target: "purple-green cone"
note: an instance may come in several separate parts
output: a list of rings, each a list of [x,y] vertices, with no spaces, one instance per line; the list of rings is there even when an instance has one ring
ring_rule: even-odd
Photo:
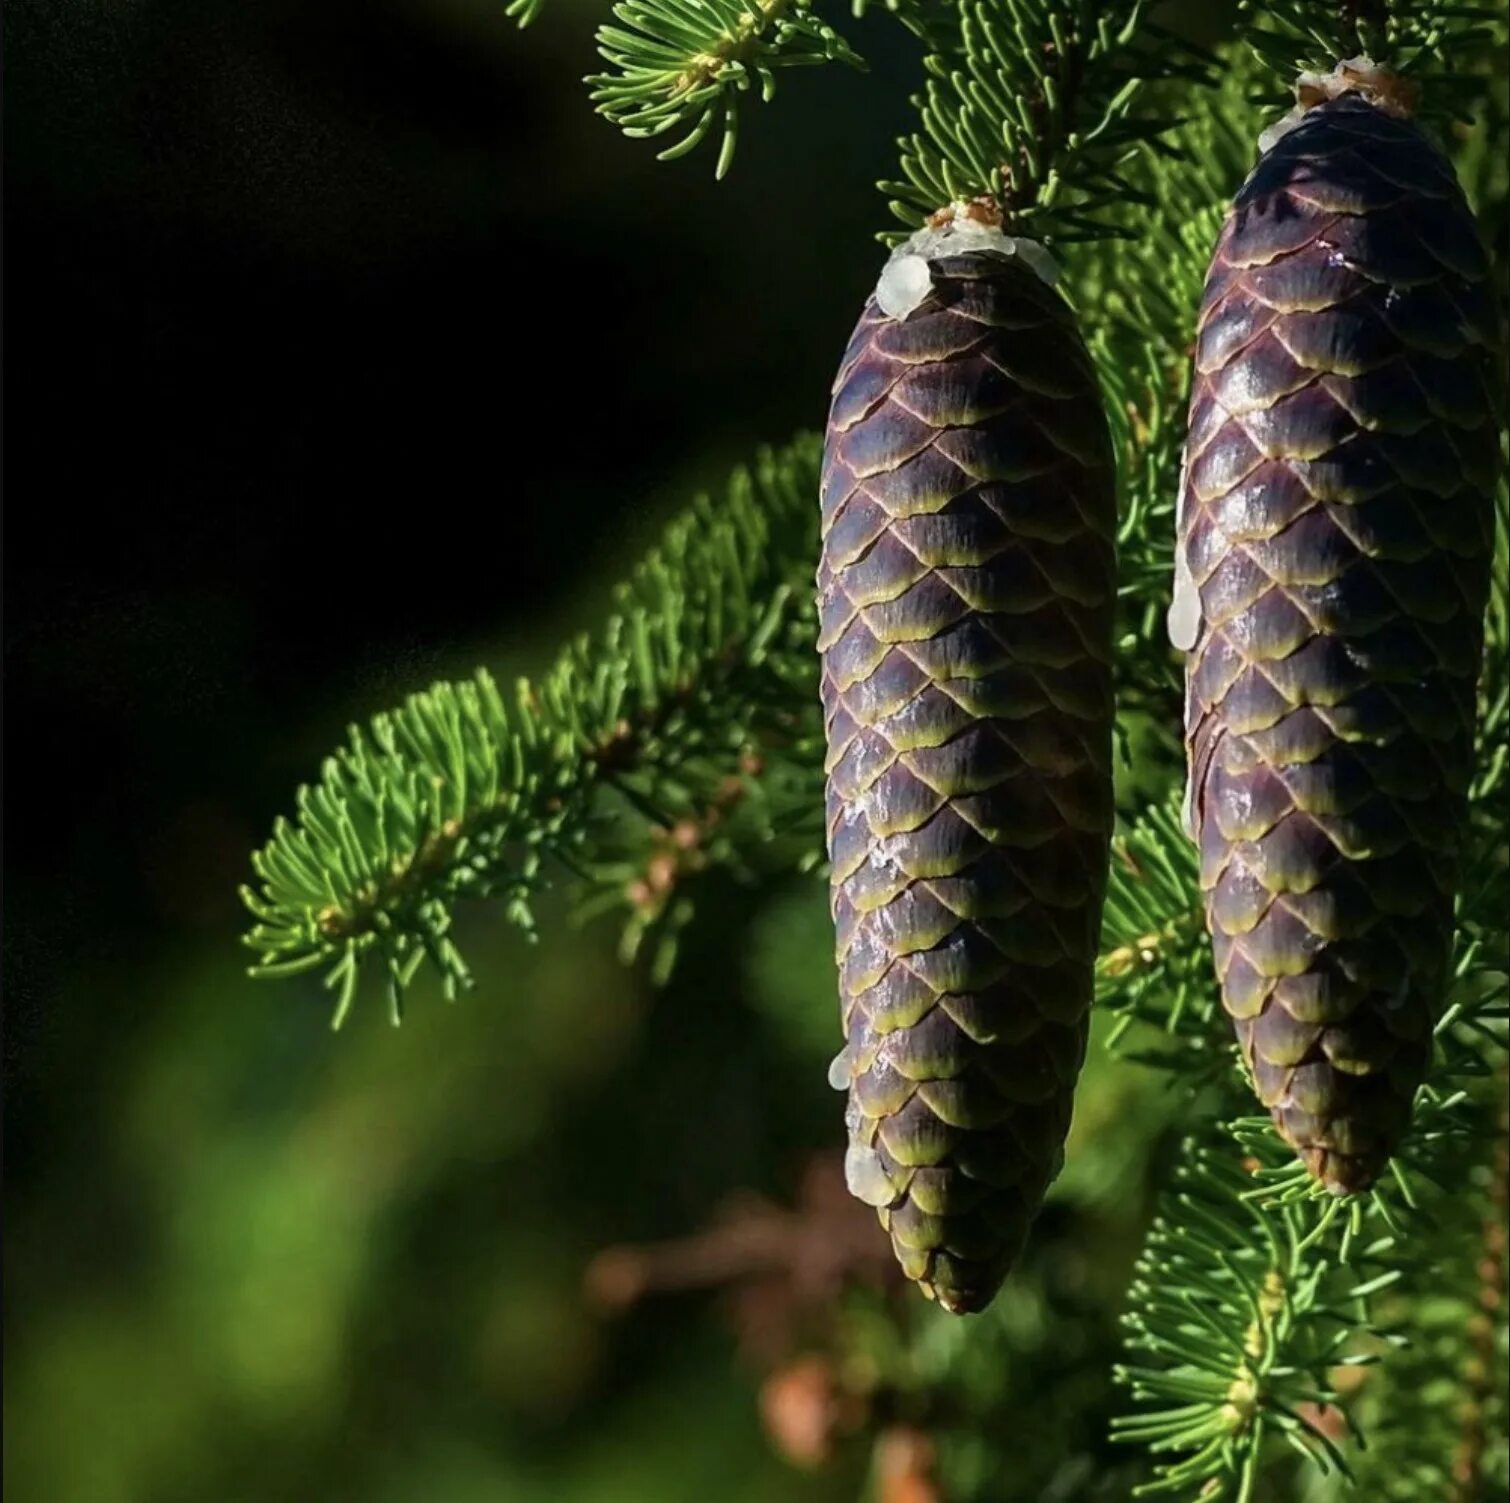
[[[1095,375],[1067,304],[1018,258],[975,250],[932,261],[932,291],[903,319],[868,302],[836,378],[823,470],[820,588],[822,687],[828,743],[827,825],[845,1043],[834,1081],[848,1088],[850,1188],[877,1207],[905,1273],[954,1313],[982,1310],[997,1291],[1060,1164],[1084,1047],[1111,826],[1111,644],[1115,592],[1113,459]]]
[[[1187,663],[1187,724],[1192,825],[1221,990],[1260,1098],[1312,1173],[1336,1194],[1367,1188],[1397,1148],[1430,1056],[1432,1027],[1443,1005],[1453,933],[1453,902],[1473,752],[1474,694],[1488,581],[1497,441],[1490,386],[1498,331],[1485,254],[1450,164],[1416,127],[1350,94],[1314,108],[1260,160],[1231,207],[1207,278],[1196,351],[1179,545],[1200,600],[1198,635]]]

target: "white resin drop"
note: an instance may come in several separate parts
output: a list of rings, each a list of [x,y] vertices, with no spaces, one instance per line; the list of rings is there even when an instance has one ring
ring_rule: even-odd
[[[922,256],[909,254],[890,258],[884,267],[875,291],[876,301],[883,312],[894,319],[903,319],[925,300],[932,286],[932,278],[928,260]]]
[[[1185,546],[1181,543],[1176,545],[1173,594],[1166,621],[1169,640],[1176,651],[1189,652],[1194,648],[1199,638],[1202,619],[1200,594],[1188,562]]]
[[[855,1053],[852,1045],[846,1044],[830,1063],[827,1075],[828,1084],[835,1090],[847,1090],[851,1081],[851,1074]]]
[[[1260,133],[1257,143],[1261,154],[1266,152],[1298,126],[1312,107],[1354,91],[1384,113],[1408,119],[1415,104],[1415,86],[1400,76],[1376,64],[1367,55],[1341,60],[1328,74],[1301,70],[1295,84],[1297,103],[1291,110]]]
[[[851,1144],[846,1152],[845,1161],[846,1184],[851,1194],[864,1203],[876,1207],[888,1205],[895,1199],[895,1193],[879,1157],[873,1149],[860,1144]]]
[[[1055,285],[1059,279],[1060,269],[1052,254],[1038,241],[1018,236],[1013,241],[1017,254],[1030,269],[1049,286]]]
[[[1059,268],[1053,257],[1039,241],[1006,235],[1002,230],[970,216],[967,205],[953,205],[954,216],[944,225],[924,227],[895,248],[883,269],[874,294],[881,311],[893,319],[905,319],[925,300],[932,288],[931,262],[939,258],[975,251],[989,251],[1004,256],[1016,256],[1045,283],[1052,286],[1058,280]]]
[[[1306,108],[1298,104],[1261,131],[1257,138],[1257,145],[1260,155],[1265,155],[1281,140],[1297,127],[1303,120],[1307,112]]]

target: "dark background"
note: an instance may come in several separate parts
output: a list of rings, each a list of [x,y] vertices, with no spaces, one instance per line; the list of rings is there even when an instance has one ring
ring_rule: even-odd
[[[590,6],[562,0],[521,37],[494,1],[226,4],[196,0],[60,7],[24,1],[8,7],[8,679],[15,1091],[50,1070],[43,971],[61,954],[124,957],[159,922],[232,920],[243,852],[349,718],[486,651],[581,584],[612,569],[675,500],[763,442],[821,422],[830,365],[875,269],[865,236],[886,221],[872,184],[903,106],[886,78],[788,76],[779,109],[757,110],[732,181],[715,188],[708,156],[664,166],[590,113],[577,77],[591,65]],[[174,814],[209,802],[229,829],[176,829]]]
[[[350,720],[519,636],[549,647],[540,613],[585,626],[602,610],[591,583],[612,575],[672,505],[763,442],[821,422],[831,364],[876,267],[865,237],[886,222],[873,187],[902,109],[886,79],[788,76],[779,108],[757,111],[731,182],[713,185],[710,156],[665,166],[590,113],[578,77],[592,65],[590,6],[559,0],[522,36],[493,1],[227,4],[199,0],[63,7],[23,2],[9,6],[7,608],[11,1173],[19,1190],[56,1150],[60,1076],[85,1098],[139,1017],[111,1007],[56,1028],[57,964],[93,961],[128,972],[172,930],[237,925],[246,853]]]
[[[852,28],[874,71],[785,74],[774,107],[752,106],[732,179],[715,186],[710,152],[667,165],[593,115],[581,87],[601,6],[558,0],[521,36],[495,0],[15,1],[6,8],[8,416],[6,428],[6,1479],[18,1499],[122,1499],[794,1496],[799,1484],[769,1456],[727,1340],[683,1302],[607,1330],[581,1308],[581,1267],[604,1242],[688,1231],[741,1182],[786,1193],[833,1110],[819,1079],[805,1107],[774,1068],[725,957],[740,909],[693,947],[667,997],[613,962],[611,932],[525,954],[492,918],[477,921],[472,956],[493,984],[453,1013],[422,995],[403,1034],[388,1032],[375,997],[335,1041],[318,984],[248,984],[238,939],[248,854],[349,723],[446,673],[538,669],[561,638],[602,614],[605,587],[672,508],[756,446],[822,421],[831,368],[880,259],[870,237],[888,221],[873,180],[887,172],[914,62],[892,27]],[[821,955],[821,898],[800,904]],[[806,1485],[852,1496],[854,1476]]]

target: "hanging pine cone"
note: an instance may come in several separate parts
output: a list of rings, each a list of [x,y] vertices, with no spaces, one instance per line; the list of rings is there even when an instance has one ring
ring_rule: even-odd
[[[1195,359],[1172,632],[1188,656],[1186,725],[1192,823],[1222,994],[1260,1097],[1314,1176],[1339,1195],[1368,1187],[1398,1144],[1427,1064],[1448,977],[1456,877],[1472,758],[1474,702],[1492,540],[1497,441],[1489,386],[1497,331],[1485,255],[1451,166],[1389,96],[1320,90],[1257,164],[1229,211],[1206,282]],[[1319,85],[1351,88],[1346,64]]]
[[[1111,824],[1111,641],[1115,591],[1113,462],[1095,375],[1069,309],[1035,269],[1042,251],[961,217],[958,224],[917,237],[893,259],[858,324],[835,384],[823,469],[820,651],[828,749],[827,825],[846,1047],[835,1062],[834,1085],[848,1088],[849,1187],[877,1208],[905,1273],[956,1314],[984,1309],[998,1288],[1061,1161],[1085,1039]]]

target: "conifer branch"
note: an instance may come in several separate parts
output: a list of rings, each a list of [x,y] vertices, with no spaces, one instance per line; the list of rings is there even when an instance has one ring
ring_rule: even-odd
[[[1433,1197],[1430,1220],[1417,1219],[1409,1230],[1421,1272],[1396,1286],[1379,1303],[1378,1316],[1394,1338],[1389,1357],[1358,1389],[1353,1406],[1370,1444],[1356,1459],[1360,1495],[1387,1503],[1419,1503],[1423,1498],[1480,1502],[1503,1492],[1510,1463],[1506,1440],[1506,1334],[1502,1314],[1484,1314],[1504,1299],[1503,1229],[1505,1153],[1502,1062],[1495,1085],[1499,1109],[1485,1112],[1486,1131],[1465,1141],[1451,1167],[1454,1192]]]
[[[1288,91],[1300,71],[1328,72],[1340,61],[1359,56],[1424,83],[1438,69],[1455,73],[1460,67],[1471,66],[1503,37],[1503,9],[1487,4],[1460,3],[1456,0],[1262,0],[1240,0],[1246,41]]]
[[[1204,928],[1195,851],[1182,826],[1176,799],[1151,807],[1114,840],[1097,970],[1096,1002],[1117,1017],[1107,1045],[1135,1062],[1196,1073],[1195,1083],[1214,1072],[1230,1072],[1236,1056],[1218,1000]]]
[[[764,103],[772,99],[777,69],[838,60],[860,68],[864,63],[841,36],[815,13],[811,0],[621,0],[612,10],[620,25],[604,25],[597,34],[599,50],[610,70],[587,78],[597,110],[634,138],[680,133],[677,140],[659,154],[661,161],[686,155],[716,130],[721,142],[714,175],[722,179],[732,162],[737,142],[739,96],[755,88]]]
[[[735,861],[734,827],[748,844],[773,838],[790,818],[785,793],[800,812],[822,804],[803,772],[816,762],[811,604],[816,443],[804,438],[737,474],[718,504],[704,497],[676,521],[616,597],[617,611],[598,635],[572,643],[539,682],[521,680],[507,699],[484,671],[470,682],[438,685],[350,734],[349,744],[326,762],[319,783],[299,791],[295,821],[280,820],[254,863],[260,885],[243,893],[256,922],[246,941],[261,956],[253,974],[276,977],[320,969],[338,995],[337,1022],[345,1015],[366,962],[385,972],[395,1018],[404,989],[428,957],[450,996],[471,981],[450,934],[453,905],[463,898],[495,898],[514,922],[530,927],[530,902],[553,862],[633,907],[633,945],[670,912],[675,880],[693,865]],[[805,852],[817,843],[811,832],[797,842]]]
[[[266,977],[324,970],[345,1016],[363,964],[386,973],[393,1010],[424,957],[432,959],[450,996],[471,982],[450,935],[452,904],[464,897],[500,899],[512,920],[528,927],[531,899],[552,865],[580,878],[583,913],[627,912],[623,951],[630,958],[651,946],[653,974],[664,976],[689,913],[688,878],[712,865],[742,873],[815,863],[822,850],[810,601],[816,526],[814,445],[804,441],[761,463],[758,484],[737,479],[725,516],[704,505],[672,528],[623,598],[627,609],[593,643],[577,642],[540,684],[505,699],[485,674],[469,685],[437,686],[376,721],[330,761],[318,786],[300,792],[298,820],[280,823],[256,864],[261,886],[246,897],[258,921],[249,938]],[[1125,629],[1119,681],[1125,699],[1174,703],[1174,669],[1160,624],[1168,590],[1169,512],[1183,439],[1183,345],[1192,315],[1181,297],[1199,284],[1200,205],[1209,218],[1214,179],[1231,169],[1208,128],[1192,124],[1182,134],[1200,149],[1184,173],[1148,178],[1171,203],[1188,205],[1197,227],[1167,242],[1085,246],[1085,297],[1099,325],[1092,347],[1110,390],[1133,360],[1149,360],[1147,381],[1128,384],[1122,432]],[[705,579],[709,590],[738,589],[742,616],[717,639],[681,593],[696,601]],[[690,669],[696,716],[691,722],[660,665],[641,660],[644,641],[669,642],[666,658]],[[730,719],[716,756],[702,743],[697,766],[671,765],[696,725],[703,735],[721,713]],[[637,726],[621,732],[621,700],[634,694],[651,740],[642,748]],[[758,713],[761,735],[786,717],[775,755],[756,745],[745,719]],[[770,644],[755,626],[769,613],[781,628]],[[746,702],[734,686],[759,684],[760,695]],[[1150,209],[1137,223],[1153,234],[1159,221]]]
[[[1489,895],[1471,884],[1483,906],[1465,916],[1452,999],[1437,1029],[1439,1068],[1418,1095],[1410,1133],[1390,1180],[1346,1204],[1329,1197],[1280,1144],[1268,1118],[1235,1118],[1194,1135],[1150,1233],[1129,1296],[1129,1348],[1136,1358],[1117,1372],[1140,1408],[1113,1426],[1116,1439],[1144,1445],[1155,1458],[1154,1480],[1142,1490],[1193,1500],[1249,1498],[1269,1443],[1282,1439],[1325,1470],[1349,1471],[1353,1419],[1342,1374],[1377,1361],[1404,1340],[1376,1308],[1380,1297],[1410,1275],[1413,1289],[1461,1259],[1462,1235],[1432,1236],[1439,1223],[1459,1224],[1472,1164],[1498,1151],[1498,1090],[1485,1088],[1505,1067],[1504,916],[1489,920]],[[1190,1039],[1185,1048],[1147,1061],[1215,1088],[1219,1110],[1233,1110],[1246,1095],[1231,1070],[1213,1070]],[[1154,1009],[1174,1018],[1173,987],[1147,990]]]
[[[959,0],[959,44],[924,60],[928,78],[917,104],[921,129],[900,141],[902,178],[880,184],[895,215],[910,229],[951,201],[988,199],[1000,212],[1005,229],[1061,243],[1128,233],[1104,212],[1143,198],[1126,180],[1125,168],[1134,155],[1169,129],[1175,119],[1158,108],[1136,113],[1133,104],[1147,83],[1177,77],[1196,81],[1206,76],[1210,60],[1149,21],[1147,0],[1075,0],[1070,5],[1040,0]]]
[[[1251,1159],[1244,1161],[1225,1132],[1187,1142],[1173,1187],[1153,1225],[1130,1287],[1131,1308],[1124,1319],[1134,1360],[1118,1367],[1116,1376],[1143,1408],[1114,1422],[1114,1438],[1146,1447],[1155,1456],[1154,1479],[1138,1488],[1135,1495],[1171,1494],[1186,1498],[1250,1500],[1266,1441],[1280,1437],[1326,1470],[1348,1471],[1348,1461],[1320,1416],[1329,1410],[1342,1414],[1337,1373],[1372,1363],[1376,1355],[1356,1349],[1361,1337],[1374,1335],[1366,1301],[1401,1277],[1394,1237],[1378,1237],[1346,1259],[1319,1246],[1338,1218],[1334,1208],[1317,1217],[1306,1203],[1265,1207],[1251,1196]]]

